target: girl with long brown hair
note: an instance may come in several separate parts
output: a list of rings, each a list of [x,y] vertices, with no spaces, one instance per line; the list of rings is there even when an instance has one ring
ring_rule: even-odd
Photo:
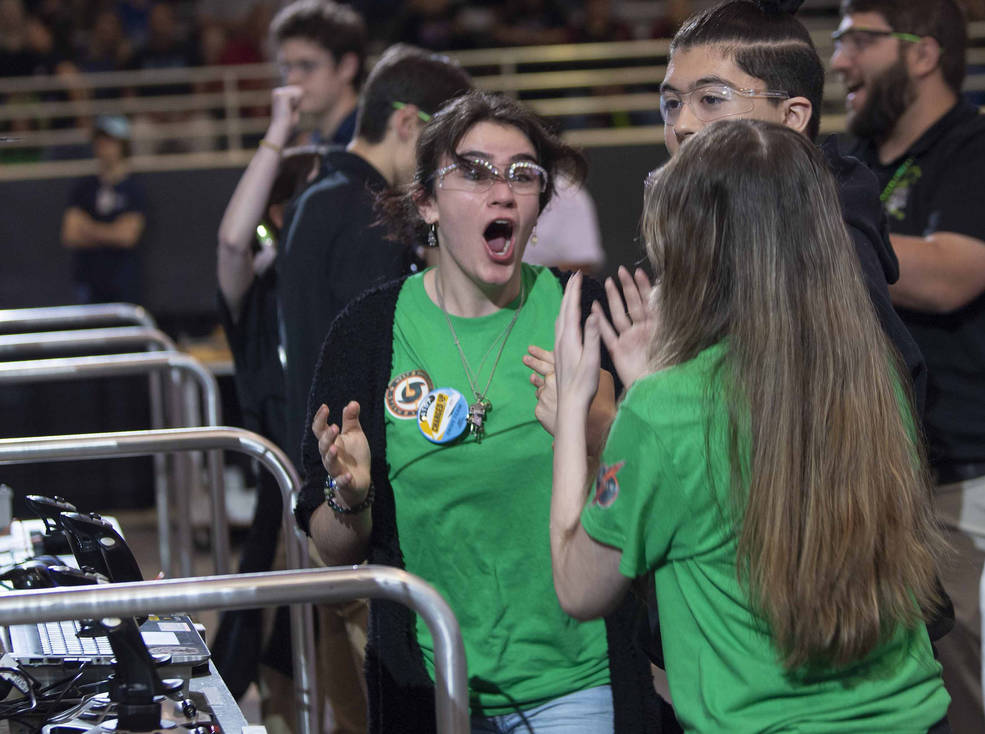
[[[602,614],[623,596],[633,577],[653,573],[668,677],[679,720],[693,731],[927,731],[944,717],[948,701],[922,619],[938,604],[935,577],[940,542],[930,503],[929,485],[904,374],[877,320],[842,220],[835,185],[822,156],[804,135],[772,123],[742,120],[714,123],[696,135],[647,183],[643,229],[657,282],[649,307],[629,301],[630,316],[650,324],[649,374],[635,381],[620,405],[586,504],[587,461],[583,426],[598,367],[600,330],[611,328],[598,309],[582,330],[577,319],[579,279],[569,284],[559,317],[555,342],[558,406],[551,535],[555,587],[564,610],[581,619]]]

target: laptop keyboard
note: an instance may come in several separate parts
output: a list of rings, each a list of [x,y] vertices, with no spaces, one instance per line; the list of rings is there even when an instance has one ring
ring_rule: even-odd
[[[39,623],[38,628],[42,649],[45,655],[60,656],[83,655],[112,655],[112,649],[107,637],[78,637],[77,633],[81,627],[78,621],[71,620],[67,621]]]

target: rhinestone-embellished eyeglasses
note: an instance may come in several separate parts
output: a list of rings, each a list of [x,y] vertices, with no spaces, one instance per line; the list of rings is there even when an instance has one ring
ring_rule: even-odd
[[[515,194],[522,195],[543,193],[547,187],[549,175],[546,169],[534,162],[522,160],[511,163],[503,175],[490,161],[479,158],[463,158],[436,171],[434,176],[440,189],[470,192],[486,192],[498,181],[506,183]]]

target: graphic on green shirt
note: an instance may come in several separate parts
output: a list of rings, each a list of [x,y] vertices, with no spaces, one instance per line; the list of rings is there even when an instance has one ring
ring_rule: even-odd
[[[553,328],[562,291],[556,277],[544,268],[523,266],[527,302],[510,333],[487,393],[494,407],[487,417],[481,444],[471,434],[445,446],[432,443],[421,434],[416,422],[386,414],[387,459],[395,498],[398,534],[406,569],[433,583],[451,606],[463,631],[473,709],[490,716],[530,708],[553,698],[609,683],[605,622],[579,623],[563,613],[554,592],[550,560],[549,521],[552,469],[552,438],[535,419],[536,391],[529,381],[530,370],[520,361],[531,343],[550,349],[554,339]],[[469,384],[460,357],[442,313],[425,293],[422,274],[407,279],[398,298],[394,327],[392,378],[416,371],[426,374],[435,389],[452,388],[468,396]],[[486,385],[497,349],[488,348],[506,328],[518,303],[491,315],[474,319],[450,317],[478,384]],[[426,625],[418,619],[417,634],[429,671],[433,676],[433,644]]]
[[[655,583],[666,668],[677,716],[687,731],[745,733],[769,731],[838,732],[925,732],[945,715],[949,699],[940,679],[940,665],[934,660],[925,627],[897,630],[865,660],[844,669],[812,672],[809,682],[786,673],[762,619],[751,612],[748,596],[736,577],[736,537],[727,516],[731,471],[728,458],[726,406],[709,398],[721,388],[716,367],[725,349],[721,345],[705,350],[690,361],[637,380],[621,402],[601,460],[611,471],[600,476],[610,483],[612,468],[618,466],[618,494],[605,506],[594,498],[606,496],[607,487],[597,487],[582,511],[582,524],[591,538],[621,550],[620,571],[629,579],[652,572]]]
[[[625,461],[620,461],[611,465],[605,464],[601,464],[596,477],[594,494],[592,502],[596,505],[603,508],[611,506],[618,496],[619,490],[619,484],[617,478],[618,471],[624,466]]]
[[[430,392],[434,387],[428,374],[423,370],[415,369],[394,376],[388,385],[385,398],[385,404],[387,412],[391,417],[398,419],[416,419],[418,407],[422,398]]]
[[[883,191],[880,198],[884,203],[887,215],[901,221],[906,217],[905,211],[910,190],[922,176],[922,169],[910,158],[901,165]]]

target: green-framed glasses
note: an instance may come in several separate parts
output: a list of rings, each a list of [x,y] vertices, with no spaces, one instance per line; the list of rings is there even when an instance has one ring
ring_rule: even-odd
[[[869,28],[853,26],[835,31],[832,35],[835,52],[840,52],[849,55],[855,55],[870,47],[877,39],[889,37],[912,43],[916,43],[922,40],[921,36],[911,33],[894,31],[890,29]]]
[[[417,115],[423,122],[427,123],[432,119],[432,115],[423,111],[419,109],[417,111]],[[403,109],[409,105],[406,102],[394,101],[393,100],[392,105],[394,109],[399,110]]]

